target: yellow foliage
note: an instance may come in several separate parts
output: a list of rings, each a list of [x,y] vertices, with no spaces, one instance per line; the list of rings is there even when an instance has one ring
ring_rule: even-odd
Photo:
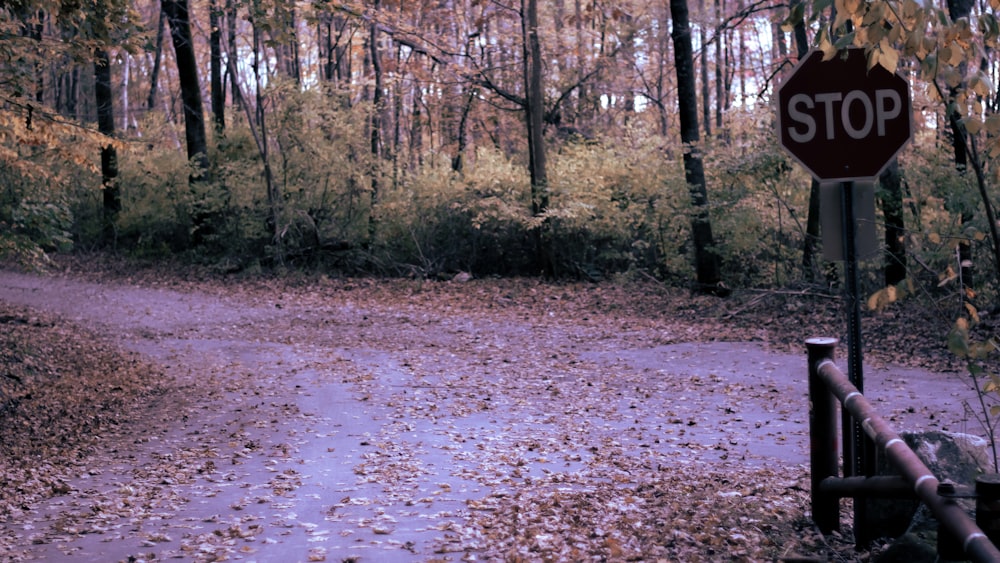
[[[885,68],[890,72],[895,73],[898,67],[899,59],[899,54],[897,50],[892,47],[889,38],[883,38],[880,43],[878,50],[877,48],[878,56],[877,63]]]
[[[87,173],[99,175],[99,149],[109,145],[123,151],[125,147],[124,143],[40,108],[14,104],[0,109],[0,163],[14,173],[34,182],[57,182],[67,163],[82,169]],[[64,171],[70,177],[79,178],[79,170]]]
[[[884,309],[890,304],[897,300],[897,288],[894,286],[889,286],[876,292],[869,297],[867,304],[869,310],[876,311],[880,311]]]
[[[854,13],[861,3],[860,0],[835,0],[834,4],[836,12],[836,18],[833,25],[833,29],[838,29],[851,19]]]
[[[985,126],[986,130],[989,135],[994,136],[1000,134],[1000,114],[992,114],[987,116],[985,120]]]
[[[973,323],[978,323],[980,319],[977,310],[974,306],[969,303],[965,303],[965,307]]]
[[[949,350],[958,357],[965,358],[969,357],[969,328],[968,321],[964,318],[959,317],[956,321],[953,327],[947,336],[947,345]]]
[[[949,351],[962,358],[973,360],[983,360],[995,351],[1000,350],[1000,342],[995,336],[983,341],[973,341],[970,332],[971,325],[979,322],[978,310],[966,303],[966,310],[970,315],[969,319],[962,317],[957,318],[947,337],[947,344]],[[1000,377],[991,374],[991,380],[984,388],[984,392],[1000,390]]]
[[[983,128],[983,123],[977,117],[971,116],[963,120],[963,121],[969,133],[973,135],[978,135]]]
[[[939,274],[939,282],[938,287],[942,287],[955,280],[959,277],[950,264],[946,269],[946,271]]]

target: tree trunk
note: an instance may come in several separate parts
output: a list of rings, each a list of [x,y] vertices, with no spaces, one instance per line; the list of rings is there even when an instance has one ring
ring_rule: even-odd
[[[806,232],[804,236],[802,260],[803,274],[807,281],[814,282],[817,278],[816,253],[820,238],[820,182],[814,178],[810,181],[810,192],[807,215]],[[793,31],[797,56],[800,61],[805,58],[809,49],[804,18],[796,23]],[[793,0],[791,5],[792,9],[803,0]]]
[[[146,105],[147,109],[151,110],[155,107],[162,61],[163,40],[165,23],[165,19],[163,10],[159,10],[157,14],[157,31],[154,48],[153,58],[153,64],[150,76],[150,87]]]
[[[525,107],[528,142],[530,186],[532,211],[534,216],[540,216],[548,209],[549,201],[547,178],[546,153],[544,143],[544,103],[542,83],[542,59],[538,28],[537,0],[522,0],[521,13],[525,91]],[[535,247],[538,265],[546,275],[554,275],[554,267],[547,251],[546,242],[549,221],[545,220],[540,228],[535,230]]]
[[[223,81],[221,34],[221,13],[217,0],[210,0],[209,4],[210,18],[210,32],[209,36],[210,50],[210,94],[214,128],[217,135],[221,135],[225,129],[225,91]]]
[[[77,119],[77,97],[79,94],[79,70],[76,65],[70,65],[70,69],[64,72],[60,78],[57,99],[57,109],[63,115],[73,119]]]
[[[959,175],[965,176],[968,168],[968,148],[964,129],[960,124],[961,118],[957,104],[949,104],[946,110],[952,136],[954,156],[954,163]],[[962,285],[967,288],[973,284],[973,280],[971,244],[961,241],[958,246]],[[947,7],[951,21],[957,21],[962,18],[968,18],[975,3],[971,0],[947,0]],[[966,224],[973,220],[973,213],[967,209],[961,209],[961,224]],[[953,100],[959,88],[955,87],[949,90]],[[961,73],[964,74],[966,65],[963,61],[960,68]]]
[[[41,10],[33,11],[29,8],[25,8],[21,16],[22,23],[21,28],[21,32],[22,36],[32,39],[35,43],[37,48],[41,48],[43,36],[45,17],[45,12]],[[35,101],[41,103],[44,99],[44,83],[41,56],[38,56],[32,66],[31,73],[34,78],[34,88],[33,97]]]
[[[411,121],[409,145],[410,149],[410,156],[409,160],[411,169],[421,166],[423,163],[424,143],[423,145],[424,136],[423,101],[423,89],[421,84],[415,81],[412,91],[412,100]]]
[[[261,32],[257,20],[251,18],[253,50],[252,69],[254,74],[256,102],[255,106],[256,114],[252,120],[249,109],[249,104],[244,104],[244,109],[262,161],[269,213],[265,224],[272,236],[272,242],[276,251],[276,261],[281,265],[284,261],[284,249],[282,239],[282,224],[281,220],[282,206],[281,190],[274,178],[270,162],[269,142],[265,111],[263,77],[261,70]],[[259,1],[255,1],[252,7],[253,14],[259,14]],[[235,68],[235,62],[228,65]]]
[[[110,144],[101,147],[101,161],[105,236],[113,245],[115,230],[115,222],[121,209],[121,203],[118,179],[118,168],[116,148]],[[115,132],[113,105],[112,78],[108,53],[102,48],[95,48],[94,56],[95,96],[98,118],[98,128],[101,133],[108,136],[113,136]]]
[[[581,4],[581,0],[574,0],[574,18],[576,41],[576,50],[578,63],[586,58],[588,52],[589,38],[584,28],[584,24],[586,12],[584,8]],[[577,100],[574,117],[577,122],[583,122],[592,123],[594,116],[594,106],[590,101],[590,88],[585,84],[581,84],[577,91]]]
[[[273,14],[273,19],[276,23],[274,28],[267,31],[270,36],[270,42],[273,46],[272,52],[276,68],[287,77],[293,80],[298,86],[301,81],[296,25],[296,15],[294,2],[289,0],[279,0],[274,3]]]
[[[227,58],[226,72],[230,86],[231,100],[234,108],[240,108],[244,106],[239,80],[238,71],[234,61],[237,59],[236,36],[237,6],[234,0],[226,0],[225,7],[226,16],[227,48],[228,49]]]
[[[402,131],[404,115],[403,98],[403,83],[402,76],[398,73],[393,73],[392,100],[392,139],[388,152],[392,165],[392,189],[396,189],[399,185],[401,156],[403,151],[402,142]],[[404,68],[406,62],[403,56],[402,47],[398,46],[396,50],[395,68],[400,69]]]
[[[742,104],[746,104],[747,98],[747,67],[746,58],[747,60],[746,34],[744,26],[739,26],[736,31],[738,39],[738,57],[737,66],[739,74],[740,98]],[[745,7],[744,2],[741,0],[738,3],[738,10],[743,11]]]
[[[543,134],[544,104],[542,84],[542,64],[540,44],[538,33],[537,0],[522,0],[522,30],[524,41],[524,69],[526,100],[525,108],[528,138],[529,166],[531,190],[532,213],[537,216],[545,212],[548,206],[546,154]]]
[[[716,25],[715,54],[716,61],[714,74],[716,83],[715,87],[716,91],[715,117],[717,129],[721,132],[723,124],[723,115],[726,103],[729,93],[725,90],[726,82],[724,75],[723,46],[723,41],[721,21],[722,20],[723,6],[720,0],[715,0],[715,20],[721,23]]]
[[[373,8],[375,16],[370,27],[369,40],[370,55],[374,81],[374,90],[372,98],[372,110],[370,122],[370,146],[373,168],[371,176],[370,191],[371,208],[369,214],[369,241],[373,240],[376,233],[377,225],[375,209],[378,204],[380,192],[379,174],[375,168],[380,163],[382,142],[381,138],[383,103],[383,75],[380,52],[378,46],[379,39],[377,19],[381,5],[381,0],[374,0]]]
[[[905,229],[903,213],[902,183],[897,159],[893,160],[880,176],[880,182],[883,194],[881,202],[885,224],[885,250],[884,279],[886,287],[895,285],[906,278],[907,270],[907,259],[904,239],[905,235]]]
[[[75,64],[70,56],[63,55],[59,78],[55,82],[55,107],[59,113],[72,119],[77,119],[77,99],[79,95],[79,65]],[[64,42],[71,43],[78,34],[78,30],[73,26],[66,24],[60,24],[60,36]]]
[[[693,207],[692,222],[692,236],[694,245],[697,286],[700,291],[715,294],[727,294],[725,288],[720,285],[721,278],[719,258],[713,249],[714,243],[709,214],[707,190],[702,157],[698,147],[699,135],[696,93],[690,25],[686,0],[670,0],[670,12],[673,17],[672,33],[678,89],[678,102],[681,136],[684,147],[684,159],[685,176],[690,192]]]
[[[355,31],[348,27],[352,24],[345,18],[339,16],[334,18],[334,27],[337,31],[336,41],[334,41],[334,73],[331,79],[335,79],[338,85],[344,86],[349,81],[353,71],[352,61],[351,44]]]
[[[187,153],[188,157],[197,168],[197,179],[207,180],[208,169],[207,140],[202,99],[198,77],[197,64],[192,38],[187,0],[162,0],[162,8],[170,26],[177,64],[185,122]]]
[[[708,69],[708,50],[706,47],[706,23],[708,20],[705,0],[699,0],[699,6],[703,23],[699,27],[699,41],[701,46],[700,53],[700,70],[701,86],[702,108],[702,119],[706,139],[711,137],[712,133],[711,108],[711,97],[710,93],[711,89],[708,78],[709,74]],[[716,37],[716,42],[720,39]]]
[[[121,88],[121,101],[122,123],[121,127],[123,131],[127,132],[129,127],[129,115],[130,111],[129,100],[129,92],[131,61],[131,57],[126,51],[123,56]]]
[[[289,42],[285,44],[289,50],[288,59],[289,68],[288,72],[298,86],[301,86],[302,78],[297,22],[297,14],[294,1],[289,2],[287,26],[290,35]]]
[[[458,144],[455,155],[452,161],[452,170],[456,172],[461,172],[464,167],[464,154],[467,148],[468,143],[467,134],[469,116],[474,102],[478,94],[475,88],[471,88],[467,96],[462,111],[458,127]]]
[[[668,54],[670,50],[670,34],[666,26],[660,25],[657,31],[657,47],[658,55],[657,59],[656,90],[656,97],[655,101],[659,117],[659,134],[663,137],[669,136],[670,116],[667,103],[668,91],[672,89],[672,85],[668,83]],[[669,9],[668,0],[664,0],[662,7],[665,14]]]
[[[325,82],[332,81],[334,59],[333,52],[332,29],[332,15],[327,12],[321,12],[317,18],[316,35],[319,71],[321,80]]]
[[[817,278],[818,270],[816,263],[817,248],[820,241],[820,182],[813,177],[810,182],[810,193],[807,212],[806,231],[803,242],[803,254],[802,259],[803,273],[807,281],[814,282]]]

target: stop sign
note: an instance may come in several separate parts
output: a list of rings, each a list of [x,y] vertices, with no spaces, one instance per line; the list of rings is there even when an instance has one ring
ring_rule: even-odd
[[[904,78],[878,65],[869,70],[863,49],[851,48],[824,62],[822,51],[813,51],[800,61],[790,76],[777,92],[779,137],[781,145],[819,180],[834,181],[848,181],[875,178],[912,137],[912,111],[908,85]]]

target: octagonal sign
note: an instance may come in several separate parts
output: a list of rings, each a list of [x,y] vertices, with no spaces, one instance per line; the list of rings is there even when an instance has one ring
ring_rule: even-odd
[[[798,65],[777,92],[779,137],[781,145],[820,181],[849,181],[875,178],[912,138],[912,108],[907,80],[879,65],[869,70],[863,49],[851,48],[824,62],[822,51],[811,51]]]

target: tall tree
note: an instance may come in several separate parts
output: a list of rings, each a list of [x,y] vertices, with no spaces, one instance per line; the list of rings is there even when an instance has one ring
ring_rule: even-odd
[[[548,208],[547,177],[547,167],[543,131],[545,114],[542,81],[543,72],[538,23],[537,0],[522,0],[522,27],[524,58],[525,115],[527,127],[532,210],[536,216],[542,213]]]
[[[524,58],[525,102],[525,114],[527,124],[530,184],[532,212],[536,216],[543,214],[549,206],[548,184],[545,145],[544,144],[544,103],[542,83],[542,61],[538,22],[537,0],[522,0],[522,29]],[[539,229],[536,233],[536,249],[538,253],[539,265],[550,274],[552,266],[546,256],[544,245],[545,233]]]
[[[227,56],[226,75],[228,80],[231,96],[232,103],[234,107],[239,108],[243,106],[243,99],[239,82],[239,78],[235,62],[238,54],[236,42],[236,25],[238,18],[238,6],[234,0],[225,0],[227,46]]]
[[[153,64],[150,76],[150,86],[147,98],[147,109],[151,109],[155,108],[162,61],[162,54],[165,19],[162,8],[157,11],[157,30],[155,42],[153,48]]]
[[[969,150],[965,130],[960,113],[959,104],[953,103],[946,106],[947,119],[951,132],[955,166],[959,175],[963,176],[967,173],[969,161]],[[962,283],[966,286],[971,286],[973,282],[973,264],[971,243],[963,241],[958,243],[958,249]],[[953,23],[963,19],[968,19],[974,4],[973,0],[947,0],[948,13]],[[960,217],[963,224],[969,223],[973,218],[972,210],[963,207],[960,211]],[[959,89],[964,88],[964,83],[950,88],[950,98],[954,100]],[[960,74],[964,75],[967,63],[963,62],[959,66]],[[991,205],[988,197],[984,202],[987,206]]]
[[[209,36],[210,54],[210,96],[214,127],[217,134],[221,134],[225,129],[225,92],[223,80],[222,48],[221,41],[222,34],[221,23],[221,9],[217,0],[209,0],[210,32]]]
[[[111,2],[100,0],[92,5],[93,11],[88,34],[96,42],[92,52],[95,84],[94,91],[99,132],[110,138],[115,132],[111,63],[107,49],[114,35],[114,28],[111,23],[114,18],[110,13],[116,13],[116,6]],[[115,222],[122,207],[118,179],[119,173],[116,147],[109,142],[101,146],[101,165],[103,198],[104,226],[105,236],[109,242],[114,242]]]
[[[368,45],[374,80],[373,89],[371,118],[369,122],[370,148],[373,162],[376,167],[380,160],[382,140],[381,136],[382,128],[382,119],[384,102],[382,61],[379,46],[378,17],[381,6],[381,0],[374,0],[373,9],[376,17],[372,19]],[[371,210],[369,214],[369,237],[374,238],[377,225],[375,209],[379,201],[380,181],[378,171],[373,169],[371,174],[370,187]]]
[[[806,230],[803,241],[802,260],[803,274],[808,281],[815,281],[817,273],[816,260],[816,254],[820,238],[820,182],[813,177],[810,182],[810,193],[808,203]],[[800,17],[796,22],[793,29],[794,42],[798,60],[803,60],[809,50],[805,21]],[[802,4],[802,0],[792,0],[791,9],[795,12]]]
[[[711,137],[712,133],[711,110],[711,103],[708,65],[708,52],[706,38],[706,27],[709,20],[705,0],[699,0],[699,6],[701,14],[702,22],[699,26],[700,59],[699,63],[700,69],[702,100],[702,116],[704,130],[706,138]],[[718,68],[720,62],[716,59],[716,67]],[[720,38],[716,38],[717,43]]]
[[[189,7],[187,0],[162,0],[162,9],[170,26],[172,42],[174,47],[180,85],[185,125],[187,152],[188,157],[197,170],[195,179],[207,179],[208,170],[207,141],[202,98],[198,76],[197,63],[191,31]]]
[[[261,21],[264,13],[259,0],[254,0],[251,9],[252,44],[253,56],[251,65],[254,79],[255,103],[255,115],[251,116],[249,103],[243,104],[250,130],[253,135],[263,167],[264,176],[269,213],[265,222],[272,237],[272,242],[277,252],[277,259],[280,264],[284,261],[284,246],[282,242],[282,225],[281,218],[283,201],[281,187],[275,179],[271,165],[270,145],[264,99],[264,74],[261,69],[261,62],[264,57],[262,41]],[[235,62],[229,65],[235,68]],[[240,87],[237,80],[235,86]]]
[[[715,85],[716,97],[715,112],[716,126],[720,133],[723,126],[723,113],[728,103],[729,97],[729,93],[727,89],[727,81],[724,75],[723,44],[723,27],[720,23],[716,25],[716,32],[714,41],[715,61]],[[721,0],[715,0],[715,20],[721,23],[723,6]]]
[[[714,241],[709,213],[707,187],[700,146],[697,101],[693,59],[693,50],[687,0],[670,0],[670,12],[672,16],[672,32],[677,80],[678,103],[681,137],[684,147],[683,157],[686,181],[689,189],[693,208],[691,217],[697,287],[702,292],[724,295],[728,293],[721,283],[721,273],[719,257],[714,250]]]
[[[102,47],[96,47],[94,53],[95,95],[98,115],[98,128],[101,133],[110,137],[115,134],[111,68],[107,51]],[[115,223],[118,214],[122,209],[118,178],[117,149],[111,144],[106,144],[101,149],[101,163],[105,233],[108,240],[113,242]]]
[[[880,176],[881,194],[880,201],[885,221],[884,234],[885,241],[884,282],[886,286],[896,285],[906,277],[907,271],[907,261],[905,241],[905,229],[903,209],[903,193],[901,176],[897,159],[893,159]]]
[[[273,24],[266,27],[267,31],[270,36],[270,42],[272,49],[272,54],[279,69],[287,77],[291,79],[297,84],[301,83],[301,71],[299,57],[299,49],[297,35],[297,19],[295,2],[291,0],[278,0],[273,3]]]
[[[77,98],[79,94],[79,81],[80,65],[67,53],[60,53],[54,59],[53,63],[55,67],[56,76],[53,80],[53,98],[52,102],[55,110],[60,114],[76,120]],[[58,18],[54,18],[54,24],[58,26],[59,35],[63,44],[71,44],[80,32],[78,27]]]

